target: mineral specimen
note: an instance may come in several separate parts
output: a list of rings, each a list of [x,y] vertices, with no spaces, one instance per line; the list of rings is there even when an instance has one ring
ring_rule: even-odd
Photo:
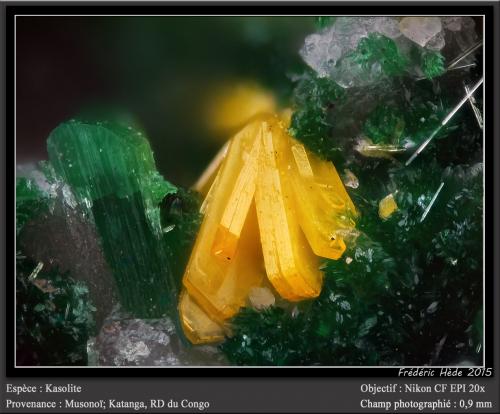
[[[40,184],[41,173],[28,166],[18,166],[16,173],[16,336],[16,365],[85,365],[87,361],[85,343],[95,329],[96,309],[92,301],[96,296],[90,298],[88,285],[84,280],[72,277],[51,254],[45,254],[56,242],[53,237],[68,236],[68,233],[49,225],[54,223],[53,218],[57,216],[56,222],[66,222],[66,216],[59,213],[62,196],[58,199],[46,186]],[[74,233],[79,229],[72,227],[70,241],[75,241]],[[65,238],[64,243],[71,244]]]
[[[405,125],[405,121],[399,109],[393,106],[385,105],[379,105],[369,115],[363,126],[363,131],[367,137],[371,139],[374,144],[399,144],[401,136],[404,130]]]
[[[260,268],[259,261],[261,254],[258,243],[258,235],[254,204],[246,202],[246,210],[242,213],[237,210],[239,223],[235,223],[235,227],[239,229],[233,237],[225,232],[223,219],[226,205],[231,198],[233,189],[238,180],[238,173],[244,165],[244,156],[251,151],[254,135],[257,131],[257,125],[253,123],[238,133],[231,143],[223,164],[205,201],[205,216],[199,231],[191,257],[184,276],[184,283],[190,295],[205,309],[210,309],[212,318],[223,320],[234,315],[245,300],[250,287],[259,285],[263,274]],[[219,254],[213,255],[215,246],[224,247],[224,250],[233,251],[234,255],[224,257]],[[225,248],[218,239],[226,235],[230,236],[229,241],[234,244]],[[234,245],[236,239],[238,244],[237,251]],[[243,192],[248,188],[240,187]],[[250,202],[254,195],[250,194]]]
[[[191,343],[222,342],[219,346],[232,364],[265,365],[412,365],[481,364],[482,351],[482,202],[483,198],[481,94],[476,94],[477,101],[463,107],[447,128],[440,125],[469,84],[479,87],[480,47],[472,17],[326,17],[315,20],[319,32],[308,37],[300,54],[312,69],[297,77],[291,126],[287,133],[288,122],[269,114],[277,111],[273,97],[256,89],[238,89],[232,99],[218,101],[209,117],[218,132],[249,124],[224,147],[195,187],[205,198],[199,213],[195,194],[170,187],[157,175],[149,146],[133,131],[105,124],[69,123],[52,133],[48,149],[58,175],[70,185],[63,188],[74,214],[81,211],[94,223],[120,289],[122,303],[136,314],[110,317],[89,349],[97,350],[95,362],[104,365],[158,365],[211,364],[221,360],[214,346],[185,347],[175,332],[176,318],[162,315],[176,301],[184,334]],[[61,286],[48,273],[49,263],[19,262],[18,290],[44,297],[35,304],[22,301],[19,328],[23,331],[21,345],[44,344],[37,321],[45,326],[69,319],[59,327],[66,333],[82,327],[94,310],[84,305],[77,316],[51,300]],[[29,208],[20,207],[18,223],[26,233],[38,214],[39,197],[26,181],[18,193]],[[429,140],[436,137],[413,163],[403,166],[399,155]],[[69,358],[84,364],[82,343],[89,338],[82,328]],[[77,284],[64,291],[75,289],[86,304],[86,291]],[[331,160],[343,173],[348,195]],[[446,135],[451,135],[453,145],[440,144]],[[187,252],[196,236],[196,243],[190,257]],[[75,220],[74,231],[81,229]]]
[[[391,76],[398,76],[403,74],[407,68],[408,64],[407,58],[401,54],[395,42],[388,37],[377,33],[371,33],[366,37],[362,38],[355,49],[343,56],[331,70],[329,75],[333,79],[341,86],[345,88],[369,86]]]

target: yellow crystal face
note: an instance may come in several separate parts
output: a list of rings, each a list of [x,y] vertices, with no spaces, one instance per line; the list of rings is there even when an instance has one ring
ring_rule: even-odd
[[[307,239],[316,255],[332,259],[339,259],[345,250],[344,235],[352,230],[355,224],[352,218],[356,215],[355,208],[335,168],[331,162],[324,161],[311,152],[307,151],[303,145],[290,138],[291,142],[291,149],[285,153],[288,159],[291,181],[300,223]]]
[[[319,256],[338,260],[345,250],[345,236],[354,230],[356,211],[333,164],[316,156],[286,133],[287,118],[263,115],[255,119],[231,140],[215,178],[210,178],[211,185],[201,208],[204,217],[183,280],[185,291],[180,297],[179,310],[184,331],[191,342],[200,343],[218,340],[223,334],[223,322],[233,316],[246,304],[261,308],[272,305],[276,294],[290,301],[297,301],[318,296],[321,290],[323,273],[319,270]],[[265,273],[270,284],[265,288]]]
[[[264,272],[262,264],[262,255],[259,242],[257,225],[253,203],[246,204],[246,214],[241,215],[242,226],[238,234],[235,248],[223,248],[235,252],[232,256],[228,256],[230,260],[221,260],[214,252],[214,246],[221,245],[222,241],[216,238],[221,235],[219,228],[227,206],[241,170],[252,149],[255,134],[258,130],[259,123],[254,123],[247,127],[233,138],[222,166],[203,205],[204,217],[188,264],[183,279],[183,283],[191,297],[207,312],[212,319],[223,320],[232,317],[246,301],[248,291],[251,287],[260,285]]]
[[[243,153],[244,164],[238,175],[235,183],[228,200],[218,227],[213,247],[213,254],[217,257],[224,261],[234,260],[234,258],[243,227],[249,211],[250,206],[254,198],[259,158],[260,154],[261,140],[255,138],[250,153]]]
[[[286,159],[285,155],[289,145],[289,141],[277,121],[262,123],[262,135],[263,148],[261,153],[259,173],[257,180],[257,188],[255,196],[264,261],[268,278],[278,292],[282,297],[292,301],[315,297],[320,293],[322,281],[322,274],[318,268],[318,259],[313,253],[300,228],[297,216],[294,211],[295,207],[294,199],[290,185]]]
[[[384,219],[384,220],[389,218],[395,211],[397,211],[398,207],[395,200],[394,199],[393,194],[389,194],[389,195],[382,199],[379,203],[379,214],[380,218]]]

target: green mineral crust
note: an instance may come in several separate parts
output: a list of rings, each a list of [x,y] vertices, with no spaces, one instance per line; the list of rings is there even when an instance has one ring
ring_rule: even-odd
[[[380,105],[373,111],[363,125],[363,132],[376,144],[399,144],[401,136],[404,130],[405,124],[404,116],[398,108],[394,106],[384,105]]]
[[[307,74],[300,81],[297,86],[294,96],[295,100],[294,105],[296,109],[293,114],[289,131],[291,135],[300,139],[308,147],[323,157],[327,157],[332,152],[332,143],[329,137],[330,130],[332,126],[328,117],[329,112],[341,101],[344,95],[344,91],[338,85],[327,78],[320,78],[312,74]]]
[[[358,43],[356,48],[347,53],[337,61],[336,65],[330,70],[330,78],[345,88],[360,87],[369,86],[381,81],[390,79],[391,77],[400,76],[404,74],[408,66],[408,59],[400,52],[398,47],[394,40],[379,33],[370,33],[367,37],[363,37]]]
[[[95,332],[94,313],[96,309],[90,301],[88,288],[84,283],[74,280],[67,274],[63,274],[56,269],[45,269],[29,259],[22,259],[17,262],[16,277],[16,336],[16,361],[18,365],[87,365],[87,341]]]
[[[346,56],[361,67],[366,71],[372,70],[374,64],[379,65],[383,74],[391,76],[400,75],[405,71],[408,64],[407,60],[400,52],[394,40],[378,33],[371,33],[366,37],[361,39],[355,51]]]
[[[152,151],[144,134],[132,128],[109,123],[73,121],[61,124],[49,135],[47,146],[50,160],[56,173],[70,186],[81,206],[93,217],[106,259],[112,270],[118,286],[121,302],[125,309],[140,317],[156,317],[166,313],[175,300],[175,292],[167,253],[163,242],[159,203],[166,195],[176,193],[176,188],[162,178],[156,170]]]

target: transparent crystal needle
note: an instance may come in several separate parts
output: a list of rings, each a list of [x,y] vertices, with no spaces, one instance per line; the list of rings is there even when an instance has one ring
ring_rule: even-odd
[[[420,222],[423,222],[426,217],[431,209],[436,200],[444,185],[444,181],[443,183],[442,181],[438,189],[431,200],[429,204],[426,208],[420,220]]]
[[[448,70],[452,69],[454,67],[460,62],[468,56],[474,52],[483,45],[483,41],[482,40],[467,49],[448,64],[447,69]]]
[[[476,106],[476,101],[474,97],[470,95],[469,100],[469,102],[472,108],[480,129],[483,129],[483,120],[480,109]],[[467,94],[469,93],[470,89],[466,83],[464,87]]]
[[[450,71],[462,69],[470,67],[474,67],[478,65],[475,63],[469,63],[471,64],[466,64],[458,66],[454,66],[454,67],[447,69]]]
[[[432,133],[417,149],[412,155],[406,162],[405,165],[408,166],[426,147],[436,135],[442,127],[446,125],[449,121],[463,105],[464,103],[468,101],[469,97],[476,91],[483,82],[483,76],[470,90],[462,99],[448,114],[441,123]]]

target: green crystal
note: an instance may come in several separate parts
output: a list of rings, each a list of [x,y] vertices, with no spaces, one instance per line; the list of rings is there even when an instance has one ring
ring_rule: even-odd
[[[47,143],[50,160],[56,172],[68,183],[79,200],[87,204],[95,200],[111,195],[121,198],[125,198],[140,192],[147,214],[152,230],[159,235],[161,230],[158,205],[165,195],[176,192],[176,188],[162,178],[156,170],[153,154],[148,142],[143,133],[134,129],[111,123],[88,123],[77,121],[71,121],[61,125],[52,132]]]
[[[396,107],[385,105],[379,105],[369,116],[365,122],[363,128],[364,133],[376,144],[391,144],[395,145],[399,144],[400,138],[403,132],[405,124],[404,117]]]
[[[408,65],[408,61],[400,52],[395,42],[386,36],[376,33],[371,33],[366,37],[361,39],[358,44],[356,50],[347,56],[367,71],[372,70],[372,66],[377,63],[380,64],[383,73],[390,76],[401,75],[406,69]]]
[[[50,160],[56,173],[70,186],[82,207],[91,214],[99,234],[106,259],[112,270],[118,286],[121,302],[125,309],[140,317],[156,317],[166,313],[175,302],[176,292],[162,235],[159,204],[166,195],[176,193],[176,188],[162,178],[157,171],[150,146],[143,133],[131,128],[109,123],[92,123],[80,121],[70,121],[59,126],[49,136],[47,146]]]
[[[445,64],[445,60],[443,56],[438,52],[428,51],[422,52],[421,61],[421,68],[426,78],[431,79],[440,76],[446,72]]]

